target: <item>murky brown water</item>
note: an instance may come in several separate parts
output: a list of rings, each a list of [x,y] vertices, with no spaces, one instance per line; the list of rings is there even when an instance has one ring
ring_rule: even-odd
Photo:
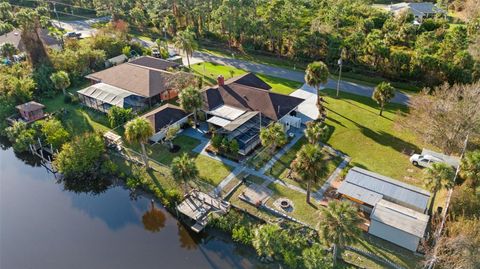
[[[64,184],[57,184],[53,176],[40,166],[35,166],[35,161],[27,161],[28,157],[15,156],[12,149],[0,149],[0,269],[45,268],[51,269],[98,268],[258,268],[258,262],[250,250],[240,247],[229,239],[221,236],[204,235],[200,236],[192,234],[158,204],[153,209],[149,199],[139,197],[135,202],[130,199],[129,191],[120,186],[112,187],[100,194],[80,193],[64,190]]]

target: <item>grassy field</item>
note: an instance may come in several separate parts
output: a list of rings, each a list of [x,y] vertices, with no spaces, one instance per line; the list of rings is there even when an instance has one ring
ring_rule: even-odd
[[[421,263],[422,259],[411,252],[407,250],[381,239],[368,234],[364,233],[357,243],[354,244],[353,247],[372,253],[379,257],[386,259],[404,268],[414,269],[417,268],[421,268]],[[342,258],[351,263],[363,268],[378,269],[386,268],[386,266],[374,260],[369,259],[369,258],[351,251],[344,251],[342,254]]]
[[[151,158],[169,167],[174,158],[181,155],[186,152],[194,158],[202,180],[214,186],[218,185],[231,171],[233,169],[229,166],[205,156],[192,152],[193,149],[200,144],[199,140],[186,136],[181,135],[174,139],[173,143],[181,147],[180,151],[173,153],[169,152],[167,144],[156,144],[152,146],[148,146],[148,153]]]
[[[236,76],[241,75],[246,73],[246,71],[230,66],[226,66],[208,62],[204,62],[206,63],[201,63],[192,65],[192,68],[195,73],[203,78],[206,83],[211,85],[216,84],[216,79],[219,75],[223,75],[227,79]],[[302,86],[302,83],[296,82],[289,80],[264,75],[260,74],[255,74],[271,86],[273,92],[285,94],[289,94]]]
[[[306,203],[306,195],[302,193],[292,190],[279,184],[272,183],[267,187],[274,192],[268,201],[267,200],[267,205],[272,208],[278,209],[273,204],[277,199],[282,198],[287,198],[293,202],[293,211],[286,214],[308,224],[312,227],[315,227],[319,220],[319,214],[318,210],[321,206],[311,197],[311,204]]]
[[[287,177],[290,169],[290,164],[295,158],[297,153],[303,145],[307,143],[306,137],[303,137],[292,146],[289,151],[284,154],[272,167],[271,169],[267,171],[267,174],[273,177],[278,178],[290,184],[299,186],[305,189],[306,188],[306,184],[294,180]],[[332,174],[336,167],[341,163],[342,159],[341,157],[331,155],[327,150],[323,150],[325,158],[325,164],[324,177],[318,180],[317,183],[312,186],[312,190],[316,191],[318,189],[322,186],[328,177],[328,176]]]
[[[421,170],[410,163],[408,155],[401,152],[421,151],[422,145],[411,132],[396,127],[395,122],[399,116],[395,113],[399,110],[406,111],[406,106],[394,104],[387,105],[382,117],[378,115],[378,105],[370,98],[342,92],[339,99],[334,98],[334,90],[326,90],[321,92],[326,95],[327,120],[326,124],[332,127],[333,132],[328,142],[332,147],[345,153],[352,158],[351,165],[360,167],[418,186],[422,186],[421,175]]]

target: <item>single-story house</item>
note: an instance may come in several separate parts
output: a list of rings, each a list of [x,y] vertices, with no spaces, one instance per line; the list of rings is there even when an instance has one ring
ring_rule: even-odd
[[[176,74],[172,69],[178,66],[178,64],[161,59],[148,56],[143,56],[124,63],[112,67],[86,76],[93,84],[98,83],[102,83],[134,94],[141,100],[142,106],[151,106],[162,101],[174,98],[178,95],[177,90],[171,89],[170,82],[175,78]]]
[[[17,106],[16,107],[20,115],[21,119],[27,123],[28,123],[41,119],[45,117],[45,114],[43,110],[45,107],[44,105],[34,101],[31,101]]]
[[[15,48],[21,52],[25,52],[26,49],[21,36],[21,30],[15,29],[10,32],[0,36],[0,46],[6,43],[12,44]],[[54,37],[50,35],[47,29],[40,28],[38,31],[39,36],[44,46],[54,49],[60,50],[62,49],[62,45],[61,41]]]
[[[338,193],[342,194],[343,197],[360,204],[362,209],[367,212],[370,213],[377,203],[383,199],[414,210],[419,212],[424,213],[427,207],[431,194],[425,190],[390,178],[358,167],[353,167],[348,172],[344,180],[338,189]]]
[[[188,117],[192,115],[192,113],[189,113],[177,106],[170,104],[165,104],[141,116],[148,120],[151,124],[154,130],[154,135],[149,139],[153,142],[158,142],[165,138],[166,133],[169,127],[175,125],[180,126],[188,121]]]
[[[132,110],[137,111],[143,109],[145,106],[144,98],[134,93],[108,84],[102,83],[98,83],[90,86],[81,90],[77,91],[78,96],[81,103],[86,106],[105,113],[113,106],[124,108],[132,108]]]
[[[429,220],[429,216],[425,214],[416,211],[391,202],[381,199],[375,206],[370,217],[371,222],[368,232],[371,234],[405,248],[412,251],[416,251],[421,240],[424,236]]]
[[[399,3],[388,5],[384,9],[396,15],[406,11],[411,12],[414,16],[417,23],[421,23],[424,18],[433,17],[438,14],[446,14],[446,12],[431,2],[412,2],[410,3],[405,2]]]
[[[206,88],[202,92],[204,102],[202,110],[206,113],[206,118],[208,123],[217,128],[218,133],[226,135],[229,140],[236,139],[240,147],[239,154],[246,155],[252,151],[260,142],[259,136],[260,128],[266,126],[272,122],[282,122],[287,129],[291,126],[300,127],[301,119],[295,117],[297,106],[305,100],[291,96],[270,92],[271,87],[257,76],[252,73],[246,73],[246,74],[229,79],[225,81],[222,75],[218,77],[216,86]]]

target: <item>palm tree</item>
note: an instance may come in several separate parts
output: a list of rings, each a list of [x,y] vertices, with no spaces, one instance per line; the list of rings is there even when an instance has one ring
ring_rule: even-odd
[[[327,66],[326,65],[326,64],[321,61],[316,61],[318,62],[313,62],[308,65],[306,70],[305,77],[306,84],[316,89],[317,99],[317,106],[321,115],[323,111],[319,93],[321,85],[327,83],[329,75],[329,71]]]
[[[358,210],[349,202],[345,201],[341,202],[337,200],[333,200],[329,202],[327,208],[320,208],[320,220],[318,224],[318,231],[320,238],[328,244],[333,246],[334,264],[335,265],[337,258],[337,248],[342,248],[348,244],[351,244],[358,240],[358,237],[361,236],[361,231],[358,225],[362,222],[358,214]]]
[[[284,146],[287,142],[287,138],[283,125],[277,122],[272,124],[267,127],[260,130],[260,136],[261,144],[265,147],[269,147],[271,152],[272,154],[278,146]]]
[[[173,142],[173,140],[176,136],[180,128],[178,125],[172,125],[170,126],[169,126],[166,132],[164,140],[168,143],[171,151],[172,151],[174,147]]]
[[[318,144],[306,144],[298,151],[295,160],[291,164],[292,170],[300,177],[302,181],[307,183],[307,189],[306,202],[310,204],[310,198],[311,188],[312,182],[317,182],[321,176],[323,172],[324,165],[323,160],[323,155],[321,150]]]
[[[380,105],[380,116],[382,116],[382,113],[384,109],[384,105],[394,98],[395,94],[395,89],[390,85],[391,84],[386,82],[382,82],[376,86],[373,93],[372,98],[374,100]]]
[[[66,87],[67,89],[70,85],[70,80],[68,75],[69,74],[64,71],[59,71],[55,73],[54,73],[50,76],[50,80],[53,82],[54,86],[57,90],[62,90],[64,95],[66,95]]]
[[[324,125],[320,122],[318,122],[312,121],[314,122],[309,122],[307,123],[307,127],[304,131],[306,137],[310,144],[318,144],[322,139],[326,139],[327,133],[328,135],[329,130],[328,126],[321,126]]]
[[[191,86],[190,86],[180,92],[179,97],[179,102],[182,108],[188,112],[192,112],[194,116],[194,120],[195,128],[197,127],[197,111],[201,108],[203,103],[203,99],[201,94],[199,90]]]
[[[176,47],[184,51],[186,54],[188,65],[189,69],[190,68],[190,64],[189,57],[190,56],[192,55],[194,50],[198,49],[198,44],[195,39],[194,33],[190,30],[186,29],[188,30],[183,31],[179,31],[173,41],[174,41],[175,48]]]
[[[16,53],[17,53],[17,49],[13,44],[9,43],[5,43],[0,47],[0,51],[2,56],[7,58],[11,60]]]
[[[461,167],[461,176],[466,180],[468,180],[473,190],[476,190],[480,183],[480,150],[474,150],[476,151],[467,152],[462,160]]]
[[[452,167],[447,164],[443,163],[433,163],[432,166],[426,169],[424,177],[425,183],[425,187],[429,189],[433,194],[430,204],[429,209],[429,215],[433,214],[432,213],[434,204],[437,192],[443,188],[449,188],[453,187],[454,183],[454,179],[455,173]]]
[[[175,179],[183,182],[185,187],[184,191],[187,192],[188,186],[188,181],[196,179],[199,175],[199,171],[194,161],[187,153],[183,153],[182,155],[173,159],[171,166],[172,175]]]
[[[145,144],[152,135],[153,135],[154,131],[150,123],[146,119],[142,118],[137,118],[125,124],[125,132],[126,140],[131,143],[140,143],[142,150],[142,157],[145,165],[148,170],[149,167],[148,158],[146,149]]]

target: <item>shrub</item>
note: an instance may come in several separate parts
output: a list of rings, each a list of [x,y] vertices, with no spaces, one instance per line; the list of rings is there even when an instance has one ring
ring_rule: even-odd
[[[253,234],[252,234],[251,230],[244,226],[235,226],[232,231],[232,239],[235,241],[242,243],[246,245],[251,245],[252,243]]]
[[[211,144],[214,148],[218,150],[218,148],[219,150],[222,144],[223,138],[222,136],[218,134],[214,134],[211,140]]]
[[[230,142],[229,147],[230,152],[234,154],[238,153],[239,149],[239,145],[237,140],[236,139],[232,139]]]
[[[68,104],[72,103],[72,96],[68,94],[64,96],[64,103]]]
[[[77,137],[72,141],[63,145],[61,152],[57,154],[53,164],[58,170],[59,172],[63,174],[65,178],[82,178],[98,171],[103,160],[103,155],[105,151],[105,145],[103,139],[98,134],[89,133]]]
[[[229,142],[228,138],[227,137],[223,137],[223,139],[221,141],[220,149],[223,151],[228,152],[230,143]]]
[[[122,125],[135,117],[134,116],[132,109],[130,108],[127,109],[115,106],[112,106],[108,111],[107,115],[109,123],[112,128]]]

